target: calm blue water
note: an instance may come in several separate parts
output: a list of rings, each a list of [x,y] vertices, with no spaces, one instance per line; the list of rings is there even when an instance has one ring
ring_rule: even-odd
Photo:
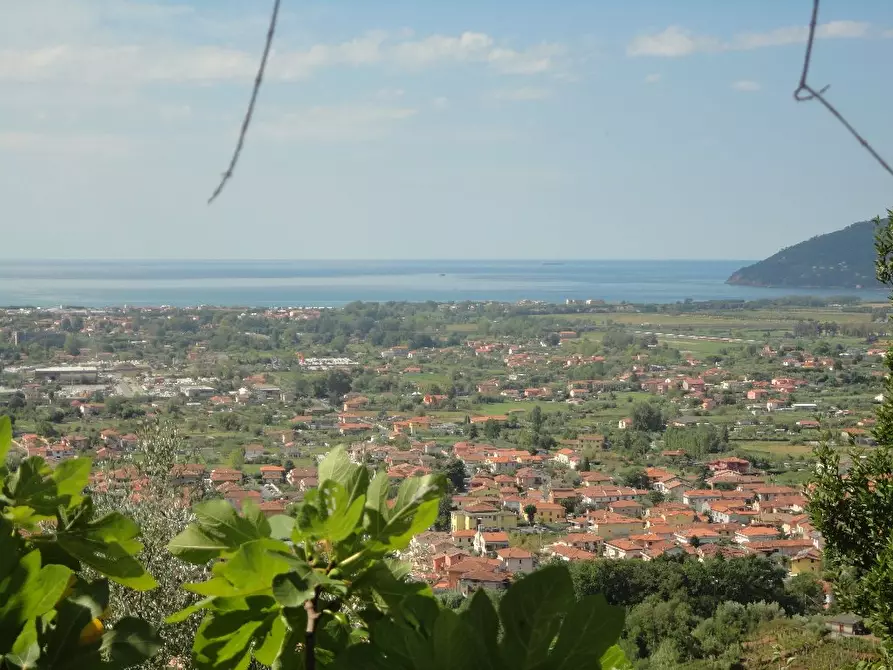
[[[515,301],[526,299],[563,302],[566,298],[665,303],[683,300],[756,299],[795,295],[860,295],[860,291],[768,289],[724,285],[729,275],[749,261],[568,261],[560,264],[538,261],[0,261],[0,305],[82,305],[99,307],[117,305],[200,305],[281,306],[301,305],[338,306],[353,301],[449,301],[478,300]],[[883,291],[862,291],[863,298],[883,298]]]

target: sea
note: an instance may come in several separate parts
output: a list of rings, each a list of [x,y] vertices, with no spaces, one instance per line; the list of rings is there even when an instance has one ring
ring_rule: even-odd
[[[555,261],[517,260],[310,260],[0,260],[0,305],[45,307],[66,306],[102,307],[115,306],[194,306],[201,305],[261,307],[300,306],[338,307],[353,301],[496,301],[513,302],[528,300],[562,303],[569,299],[640,303],[671,303],[688,300],[751,300],[793,296],[858,296],[865,300],[883,300],[886,294],[876,290],[779,289],[726,285],[726,279],[750,260],[581,260]]]

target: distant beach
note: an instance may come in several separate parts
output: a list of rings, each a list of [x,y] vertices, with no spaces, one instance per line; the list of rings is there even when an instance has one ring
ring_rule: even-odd
[[[723,260],[525,261],[206,261],[58,261],[17,260],[0,262],[0,305],[58,306],[63,304],[93,307],[129,305],[140,306],[170,305],[175,306],[213,305],[266,306],[308,305],[338,307],[353,301],[506,301],[533,300],[557,303],[568,299],[642,303],[669,303],[687,300],[752,300],[794,295],[857,295],[867,299],[883,299],[884,292],[847,289],[772,289],[724,284],[726,279],[748,261]]]

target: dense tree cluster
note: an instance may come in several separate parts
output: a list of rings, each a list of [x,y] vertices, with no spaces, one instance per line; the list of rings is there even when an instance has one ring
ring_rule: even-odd
[[[786,571],[772,560],[756,556],[743,558],[695,560],[662,558],[652,561],[601,560],[575,563],[570,566],[577,596],[602,592],[610,603],[627,607],[628,614],[621,644],[631,660],[639,659],[638,668],[678,667],[682,663],[698,659],[725,659],[733,662],[741,654],[740,644],[761,622],[784,616],[809,615],[820,612],[823,604],[822,587],[813,576],[807,575],[785,582]]]

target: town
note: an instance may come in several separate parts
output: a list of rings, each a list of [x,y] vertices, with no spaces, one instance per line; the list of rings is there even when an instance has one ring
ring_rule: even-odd
[[[318,482],[318,464],[334,447],[345,447],[352,461],[386,473],[394,488],[406,478],[440,471],[451,488],[433,528],[416,536],[402,557],[412,565],[411,579],[428,583],[436,593],[462,598],[480,588],[503,591],[519,576],[550,562],[693,560],[765,556],[793,579],[810,582],[820,595],[814,612],[834,611],[832,590],[823,570],[823,539],[807,515],[804,486],[814,469],[814,448],[826,443],[848,460],[852,449],[871,449],[874,410],[881,399],[888,331],[885,305],[806,299],[802,303],[636,305],[601,303],[354,303],[342,309],[297,308],[258,310],[228,308],[8,309],[0,312],[0,412],[14,419],[13,461],[39,455],[52,464],[84,454],[93,457],[92,489],[139,496],[144,483],[139,448],[142,426],[153,420],[177,425],[185,445],[168,477],[176,487],[198,487],[240,509],[251,500],[268,516],[288,514]],[[860,621],[846,615],[828,619],[828,628],[839,634],[860,632]]]

